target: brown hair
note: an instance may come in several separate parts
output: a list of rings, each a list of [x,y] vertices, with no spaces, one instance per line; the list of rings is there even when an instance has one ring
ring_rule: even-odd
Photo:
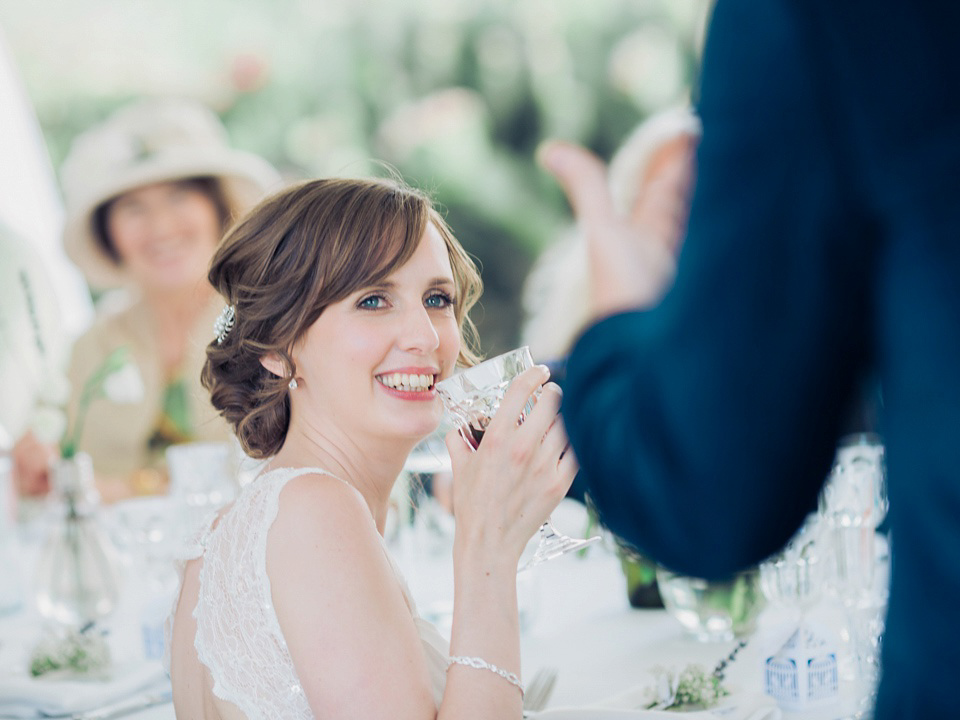
[[[220,345],[214,340],[208,347],[202,379],[214,405],[233,427],[247,454],[259,458],[271,456],[282,447],[289,424],[290,409],[287,379],[275,376],[261,365],[261,358],[271,352],[282,358],[292,376],[297,373],[289,351],[329,305],[385,278],[414,255],[429,222],[435,226],[447,246],[456,288],[454,311],[461,333],[460,365],[475,364],[475,329],[467,314],[480,295],[482,285],[476,267],[428,199],[420,192],[393,180],[329,178],[302,182],[265,200],[229,231],[213,258],[208,280],[235,309],[235,323]]]
[[[220,221],[221,233],[225,231],[231,219],[231,212],[220,182],[217,178],[204,176],[169,181],[173,184],[204,194],[214,205]],[[108,230],[109,212],[115,201],[125,193],[122,193],[109,199],[97,207],[92,215],[93,234],[103,251],[118,266],[122,261]]]

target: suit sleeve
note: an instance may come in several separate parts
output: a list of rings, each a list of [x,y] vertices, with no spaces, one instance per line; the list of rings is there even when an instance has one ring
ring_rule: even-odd
[[[717,578],[758,561],[780,547],[813,507],[830,461],[844,411],[858,382],[856,372],[866,351],[864,264],[871,262],[864,241],[869,223],[858,209],[857,192],[833,140],[832,112],[819,92],[811,55],[817,48],[787,2],[718,1],[704,57],[699,106],[703,130],[691,216],[674,286],[657,309],[611,316],[588,329],[575,346],[568,364],[563,414],[592,497],[608,527],[673,570]]]

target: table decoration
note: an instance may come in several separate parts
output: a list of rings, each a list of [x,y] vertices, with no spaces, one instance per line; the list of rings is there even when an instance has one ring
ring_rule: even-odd
[[[798,628],[780,650],[766,660],[764,681],[766,694],[774,698],[780,707],[793,711],[801,711],[834,705],[839,697],[839,682],[836,649],[829,635],[804,617]]]
[[[137,402],[143,392],[142,380],[136,368],[130,361],[129,350],[122,345],[111,352],[91,374],[82,387],[72,424],[67,424],[63,410],[57,407],[40,405],[35,414],[34,429],[40,440],[50,442],[59,437],[60,457],[53,462],[51,469],[51,489],[54,502],[59,504],[63,516],[51,528],[41,553],[36,572],[36,597],[38,609],[44,617],[77,628],[106,616],[115,608],[119,595],[117,569],[112,546],[104,534],[98,520],[99,494],[96,489],[92,461],[80,448],[86,417],[92,403],[98,398],[108,397],[115,403]],[[51,385],[64,384],[64,378],[50,377]]]
[[[672,572],[660,566],[656,572],[659,591],[665,607],[681,624],[688,632],[702,642],[725,642],[735,638],[748,636],[755,628],[756,620],[765,603],[759,582],[758,568],[749,568],[724,581],[705,580]]]
[[[47,538],[41,550],[35,578],[37,608],[45,618],[77,628],[106,616],[115,608],[119,597],[119,581],[114,552],[97,519],[98,495],[94,486],[92,464],[88,455],[81,453],[57,460],[52,472],[52,489],[62,508],[62,517],[50,527]]]
[[[29,671],[33,677],[48,676],[63,677],[73,675],[105,679],[111,663],[111,656],[109,646],[101,632],[92,623],[80,629],[48,627],[38,643],[33,649]]]
[[[690,710],[704,710],[714,706],[720,699],[729,695],[729,691],[722,685],[722,677],[717,673],[708,674],[700,665],[692,664],[680,670],[658,667],[652,669],[656,680],[656,689],[652,693],[654,697],[645,709],[655,709],[685,711]]]

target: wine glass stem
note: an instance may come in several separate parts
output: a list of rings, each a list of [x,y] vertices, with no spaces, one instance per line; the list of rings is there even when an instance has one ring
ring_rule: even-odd
[[[525,570],[542,563],[556,558],[571,551],[580,549],[596,541],[601,540],[599,536],[583,539],[574,539],[556,531],[549,518],[541,526],[539,532],[539,541],[536,551],[529,561],[521,567],[519,571]]]

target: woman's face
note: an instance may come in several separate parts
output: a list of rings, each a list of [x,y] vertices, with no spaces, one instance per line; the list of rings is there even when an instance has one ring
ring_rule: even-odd
[[[447,248],[436,228],[429,223],[418,247],[409,260],[376,286],[362,289],[326,308],[293,352],[299,386],[292,394],[293,423],[300,417],[329,420],[350,437],[369,435],[417,441],[437,429],[443,409],[434,388],[436,382],[451,374],[460,351],[460,332],[454,313],[455,285]]]
[[[206,192],[186,182],[164,182],[138,188],[123,194],[112,202],[107,213],[107,231],[124,267],[142,288],[168,290],[190,287],[205,279],[209,264],[221,233],[221,221],[216,205]]]

